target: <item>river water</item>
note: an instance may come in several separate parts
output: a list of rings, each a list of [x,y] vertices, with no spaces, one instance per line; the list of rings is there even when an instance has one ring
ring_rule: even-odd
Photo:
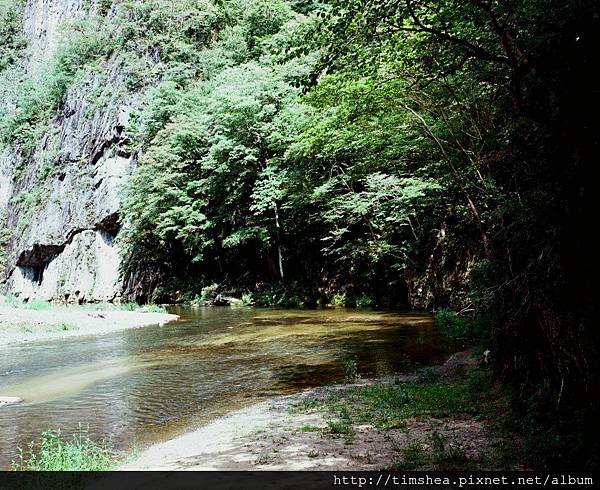
[[[25,403],[0,409],[0,468],[8,468],[19,447],[24,447],[46,429],[60,429],[66,436],[78,432],[80,423],[96,439],[107,439],[116,450],[126,452],[171,438],[228,412],[267,398],[343,379],[345,360],[356,358],[362,376],[381,376],[442,362],[450,351],[434,327],[431,315],[416,312],[398,313],[335,309],[329,310],[285,310],[238,308],[192,308],[174,307],[170,311],[181,316],[180,320],[166,325],[127,330],[102,336],[93,336],[0,347],[0,395],[22,397]]]

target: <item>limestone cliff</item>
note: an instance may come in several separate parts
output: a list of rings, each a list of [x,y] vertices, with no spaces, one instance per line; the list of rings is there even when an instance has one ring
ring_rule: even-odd
[[[123,89],[124,77],[121,64],[115,59],[103,60],[99,68],[87,73],[71,86],[30,153],[25,155],[16,144],[8,144],[0,155],[0,214],[10,235],[6,245],[5,268],[2,289],[23,299],[83,301],[107,301],[118,300],[120,293],[118,245],[114,242],[119,230],[119,189],[135,164],[135,156],[126,152],[123,131],[130,112],[137,104],[138,97]],[[85,0],[28,0],[22,7],[22,27],[27,46],[20,62],[28,76],[35,80],[52,57],[60,41],[61,24],[95,14],[96,3]]]

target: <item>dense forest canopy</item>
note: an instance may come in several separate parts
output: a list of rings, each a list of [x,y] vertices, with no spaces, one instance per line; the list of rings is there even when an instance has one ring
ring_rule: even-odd
[[[520,387],[522,401],[534,395],[559,411],[576,400],[586,408],[575,417],[597,416],[597,331],[591,324],[595,301],[590,291],[596,261],[589,236],[590,166],[598,151],[597,92],[591,73],[600,34],[598,3],[590,0],[323,0],[131,0],[99,2],[95,17],[65,27],[68,36],[39,81],[28,79],[15,59],[24,47],[19,32],[19,2],[1,1],[0,94],[0,141],[18,144],[25,157],[72,85],[109,58],[124,65],[128,91],[142,93],[143,103],[125,127],[130,152],[138,156],[138,166],[123,193],[122,225],[123,280],[129,294],[142,302],[192,298],[213,283],[225,291],[251,292],[258,304],[312,305],[319,301],[362,306],[414,306],[455,309],[468,335],[482,337],[492,351],[497,371]],[[120,96],[99,91],[97,100]]]

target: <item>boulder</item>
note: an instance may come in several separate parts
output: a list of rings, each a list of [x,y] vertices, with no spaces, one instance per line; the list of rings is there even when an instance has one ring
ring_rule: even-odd
[[[17,404],[23,402],[22,398],[17,397],[5,396],[0,396],[0,407]]]

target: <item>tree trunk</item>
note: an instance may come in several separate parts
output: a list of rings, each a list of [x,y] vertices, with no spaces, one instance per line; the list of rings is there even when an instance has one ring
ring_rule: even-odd
[[[274,209],[275,223],[277,231],[277,240],[278,262],[279,272],[281,281],[284,281],[283,258],[283,255],[281,243],[281,232],[279,218],[278,207],[275,203]]]

